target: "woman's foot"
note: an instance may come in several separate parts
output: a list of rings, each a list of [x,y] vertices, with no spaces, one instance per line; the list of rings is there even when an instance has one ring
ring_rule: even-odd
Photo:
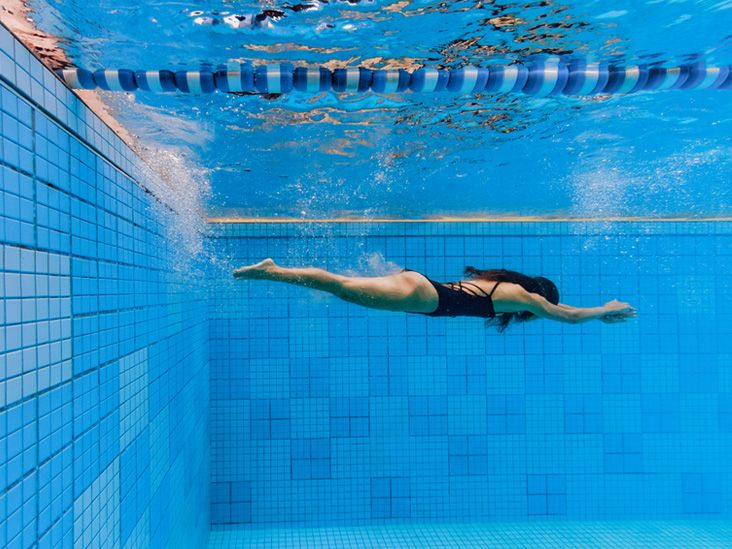
[[[260,262],[252,265],[243,267],[236,269],[233,273],[234,278],[241,279],[264,279],[269,277],[276,267],[275,263],[270,257]]]

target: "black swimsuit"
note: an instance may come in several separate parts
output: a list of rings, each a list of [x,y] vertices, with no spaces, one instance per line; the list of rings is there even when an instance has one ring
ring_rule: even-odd
[[[492,318],[496,316],[493,303],[492,296],[500,282],[496,282],[490,293],[486,293],[481,287],[474,283],[467,281],[452,282],[443,284],[432,280],[422,274],[433,285],[438,295],[438,305],[435,311],[428,313],[416,313],[435,317],[442,316],[466,316]],[[408,268],[402,271],[410,271]]]

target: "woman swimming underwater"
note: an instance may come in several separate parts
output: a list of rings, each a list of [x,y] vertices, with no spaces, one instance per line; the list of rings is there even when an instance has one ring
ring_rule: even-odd
[[[581,308],[559,303],[559,293],[555,284],[545,277],[532,277],[506,269],[480,270],[466,266],[464,280],[446,283],[436,282],[417,272],[406,269],[390,275],[373,277],[355,277],[339,275],[315,267],[297,268],[282,268],[268,258],[258,263],[234,270],[233,276],[238,279],[261,279],[289,283],[328,292],[346,301],[371,308],[436,316],[467,316],[488,318],[502,332],[509,324],[543,318],[569,323],[580,323],[595,319],[608,323],[621,322],[635,316],[636,310],[627,303],[614,300],[597,307]]]

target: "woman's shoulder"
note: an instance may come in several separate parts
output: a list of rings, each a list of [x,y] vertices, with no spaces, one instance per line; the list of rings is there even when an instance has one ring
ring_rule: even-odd
[[[530,296],[528,292],[520,285],[515,283],[502,281],[501,282],[481,280],[481,288],[490,293],[492,292],[492,298],[497,312],[516,312],[525,310],[525,306]]]

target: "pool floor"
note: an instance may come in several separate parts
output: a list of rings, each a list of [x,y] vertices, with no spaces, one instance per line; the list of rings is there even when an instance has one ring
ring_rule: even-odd
[[[208,549],[241,548],[276,549],[285,548],[412,548],[416,549],[433,548],[550,548],[705,548],[732,548],[732,521],[714,520],[690,521],[556,521],[497,523],[408,524],[343,527],[262,529],[243,526],[214,526],[211,531]]]

